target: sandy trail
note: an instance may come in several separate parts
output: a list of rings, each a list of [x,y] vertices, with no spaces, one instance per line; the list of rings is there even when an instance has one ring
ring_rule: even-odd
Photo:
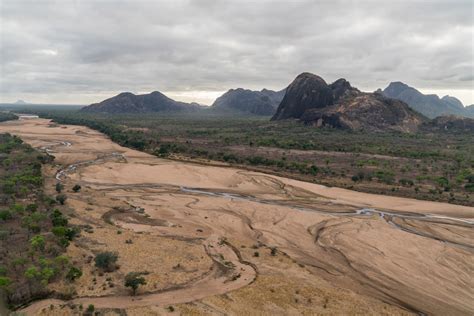
[[[47,119],[4,123],[0,125],[0,131],[16,134],[37,148],[48,149],[62,166],[56,175],[57,179],[69,183],[79,183],[88,190],[88,195],[76,198],[92,200],[107,199],[143,208],[149,218],[145,220],[134,215],[115,213],[108,218],[116,225],[130,230],[175,238],[202,239],[208,255],[215,260],[223,257],[235,267],[219,276],[217,267],[209,276],[182,288],[142,295],[135,298],[124,296],[76,298],[73,303],[91,303],[98,307],[127,307],[188,302],[234,290],[252,282],[256,273],[253,266],[239,258],[234,246],[223,241],[228,239],[268,245],[283,251],[300,264],[308,267],[315,277],[322,277],[335,286],[348,289],[412,311],[434,314],[468,315],[474,313],[474,208],[440,203],[362,193],[231,168],[205,166],[160,159],[140,152],[118,146],[99,133],[80,126],[64,126],[50,127]],[[45,300],[34,303],[25,310],[29,315],[58,300]],[[239,270],[241,275],[231,282],[227,281]]]

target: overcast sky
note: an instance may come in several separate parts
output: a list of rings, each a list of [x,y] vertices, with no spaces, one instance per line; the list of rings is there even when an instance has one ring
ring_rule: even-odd
[[[472,0],[420,1],[261,1],[224,0],[168,1],[82,1],[0,0],[0,41],[1,45],[0,102],[10,102],[22,99],[28,102],[86,104],[99,101],[123,91],[138,93],[159,90],[176,99],[209,104],[224,91],[235,87],[280,89],[287,86],[297,74],[306,71],[320,75],[329,83],[343,76],[361,90],[370,91],[384,87],[391,81],[402,81],[424,92],[454,95],[466,104],[474,103],[474,63],[473,59],[474,5]]]

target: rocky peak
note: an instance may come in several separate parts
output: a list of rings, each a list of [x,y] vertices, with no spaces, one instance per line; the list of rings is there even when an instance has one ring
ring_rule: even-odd
[[[271,120],[278,120],[292,118],[299,118],[307,109],[320,108],[333,104],[334,100],[333,91],[321,77],[310,73],[305,72],[297,76],[287,89],[284,97],[278,108],[276,113]]]

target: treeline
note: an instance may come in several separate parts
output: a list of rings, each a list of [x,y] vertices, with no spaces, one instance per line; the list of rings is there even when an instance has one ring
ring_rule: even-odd
[[[18,118],[19,117],[14,114],[9,112],[0,112],[0,122],[2,122],[12,120],[17,120]]]
[[[59,279],[66,278],[71,281],[79,276],[80,270],[72,266],[69,258],[64,253],[70,242],[80,232],[76,227],[72,227],[57,201],[43,193],[42,165],[51,161],[53,157],[39,153],[16,137],[9,134],[0,134],[0,291],[4,292],[10,307],[14,307],[25,303],[33,299],[48,295],[47,287],[49,283]]]
[[[272,166],[305,174],[310,174],[315,175],[321,170],[316,165],[312,164],[288,161],[281,159],[270,159],[259,156],[255,156],[243,157],[218,151],[195,148],[191,146],[186,146],[186,144],[180,144],[165,142],[160,142],[159,138],[155,135],[141,131],[129,130],[124,126],[117,125],[86,118],[66,116],[57,116],[49,114],[47,117],[52,119],[59,124],[66,124],[86,126],[103,133],[110,137],[112,141],[124,146],[142,151],[146,151],[160,157],[166,157],[171,154],[180,154],[232,163],[245,164],[255,166]]]

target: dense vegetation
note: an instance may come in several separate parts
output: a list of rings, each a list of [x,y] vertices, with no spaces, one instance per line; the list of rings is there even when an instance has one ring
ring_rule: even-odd
[[[76,228],[69,225],[68,220],[53,198],[46,196],[43,192],[42,164],[50,162],[54,157],[39,153],[16,137],[9,134],[0,134],[0,290],[6,294],[7,302],[12,306],[18,305],[48,294],[46,287],[49,283],[62,278],[74,280],[80,271],[72,266],[68,257],[64,253],[70,242],[78,232]]]
[[[249,168],[268,171],[328,185],[334,185],[369,192],[413,197],[462,204],[473,205],[474,143],[472,134],[440,133],[381,133],[353,132],[330,129],[318,129],[293,121],[269,122],[267,118],[258,117],[202,116],[152,114],[144,115],[112,115],[86,114],[69,111],[50,111],[39,114],[53,119],[59,123],[84,125],[107,134],[113,141],[125,146],[149,152],[158,156],[180,159],[187,158],[199,158],[202,163],[210,163],[207,160],[243,165]]]
[[[9,112],[0,112],[0,122],[8,121],[11,120],[15,120],[19,117],[14,114]]]

